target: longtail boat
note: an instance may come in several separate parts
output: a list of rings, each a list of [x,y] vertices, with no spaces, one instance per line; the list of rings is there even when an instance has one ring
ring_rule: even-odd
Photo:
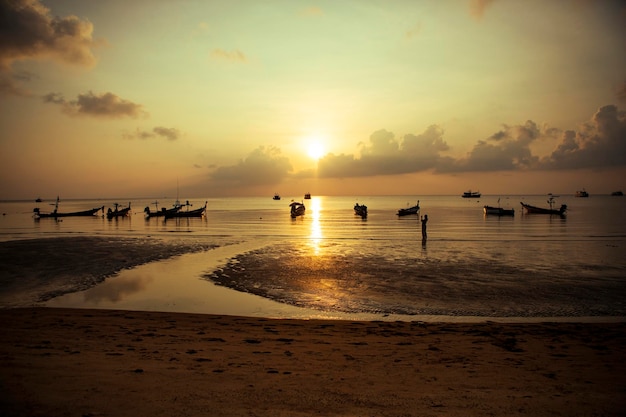
[[[131,203],[129,202],[128,206],[123,208],[119,208],[119,204],[118,203],[114,203],[115,208],[113,211],[110,207],[107,211],[106,215],[107,219],[112,219],[114,218],[128,216],[131,208]]]
[[[33,209],[35,219],[46,218],[74,217],[83,216],[85,217],[90,216],[94,216],[98,211],[103,210],[104,212],[104,206],[94,208],[87,210],[75,212],[68,212],[64,213],[58,211],[58,208],[60,200],[59,197],[57,197],[54,210],[49,213],[42,213],[38,207]]]

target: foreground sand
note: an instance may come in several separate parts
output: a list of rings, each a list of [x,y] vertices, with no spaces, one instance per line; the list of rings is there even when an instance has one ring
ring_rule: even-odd
[[[454,416],[517,415],[540,416],[619,416],[626,410],[626,323],[542,323],[538,324],[378,322],[276,320],[240,317],[144,312],[32,308],[0,310],[0,416]]]

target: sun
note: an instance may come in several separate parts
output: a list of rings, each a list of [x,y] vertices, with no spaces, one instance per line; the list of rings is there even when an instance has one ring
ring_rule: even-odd
[[[320,142],[313,140],[312,142],[308,144],[307,152],[309,156],[313,159],[317,161],[318,160],[324,156],[324,148],[321,142]]]

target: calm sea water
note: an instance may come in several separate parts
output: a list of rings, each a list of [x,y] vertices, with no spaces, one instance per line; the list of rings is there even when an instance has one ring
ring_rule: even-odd
[[[459,196],[414,196],[350,197],[315,196],[306,202],[306,215],[292,220],[288,213],[291,200],[303,201],[300,196],[274,201],[271,197],[194,199],[189,202],[198,207],[208,201],[206,217],[163,221],[159,218],[144,219],[143,208],[149,206],[154,210],[153,200],[130,199],[133,208],[131,217],[111,220],[101,217],[33,220],[32,211],[37,205],[43,211],[52,210],[52,202],[0,202],[0,241],[63,236],[157,237],[161,239],[198,239],[217,243],[237,240],[231,251],[219,251],[218,260],[195,254],[177,272],[167,268],[168,279],[180,279],[180,275],[191,274],[202,285],[214,282],[285,305],[302,307],[315,311],[393,315],[553,316],[626,316],[626,250],[626,197],[594,196],[587,198],[560,196],[556,203],[569,205],[565,217],[523,213],[520,202],[547,207],[547,196],[483,196],[479,199],[464,199]],[[92,200],[61,201],[59,211],[77,211],[99,206],[112,207],[115,201],[125,206],[128,201]],[[428,214],[428,240],[422,243],[421,226],[417,216],[397,217],[396,210],[415,204],[419,199],[422,215]],[[95,305],[75,297],[64,305],[148,308],[140,299],[104,303],[100,297]],[[516,209],[513,217],[484,216],[482,208],[484,204]],[[187,302],[157,309],[204,311],[205,307],[188,307],[199,303]],[[365,219],[355,216],[352,208],[355,202],[369,206],[369,217]],[[161,200],[160,206],[170,207],[174,201]]]

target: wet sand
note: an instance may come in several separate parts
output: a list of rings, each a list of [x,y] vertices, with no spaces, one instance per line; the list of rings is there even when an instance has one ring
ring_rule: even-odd
[[[470,415],[587,416],[619,416],[626,407],[626,323],[491,323],[366,322],[331,320],[276,320],[230,316],[103,310],[28,308],[0,310],[0,413],[4,416],[205,416],[358,416],[466,416]]]

